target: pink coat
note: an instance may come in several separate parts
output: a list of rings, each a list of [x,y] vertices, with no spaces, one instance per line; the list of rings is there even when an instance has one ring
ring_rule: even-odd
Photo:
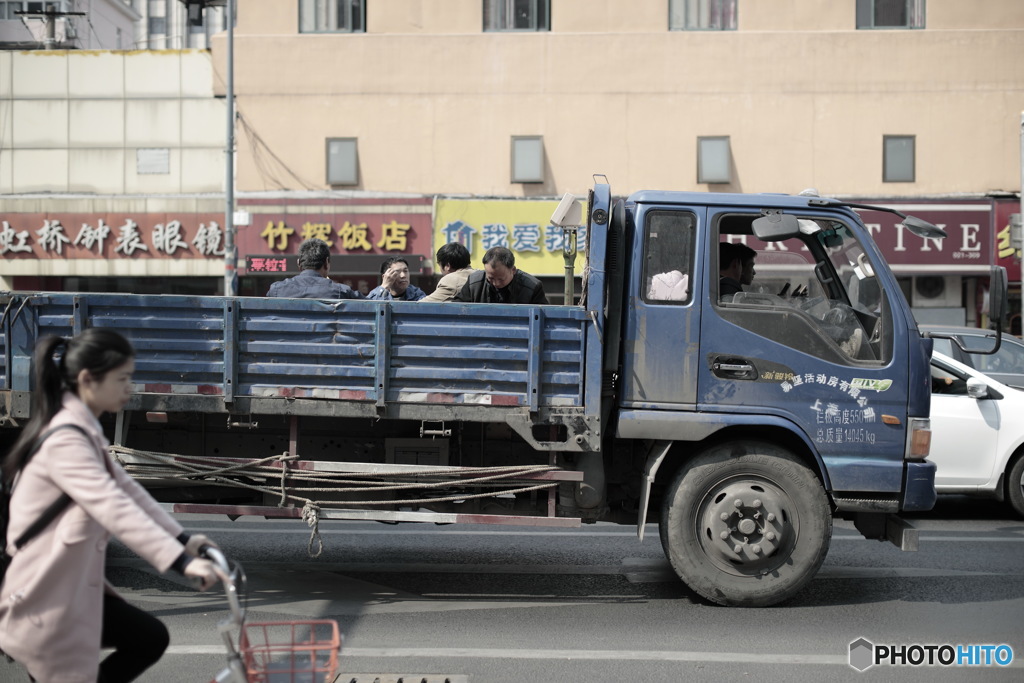
[[[76,396],[66,392],[61,409],[48,426],[69,423],[80,425],[92,436],[88,439],[75,429],[62,429],[47,439],[17,480],[11,502],[7,549],[13,557],[0,590],[0,648],[26,666],[37,681],[95,682],[100,660],[103,591],[115,592],[104,579],[105,551],[111,534],[163,573],[185,549],[176,537],[183,529],[123,468],[111,459],[98,421]],[[16,553],[13,542],[63,491],[71,495],[72,503],[47,528]]]

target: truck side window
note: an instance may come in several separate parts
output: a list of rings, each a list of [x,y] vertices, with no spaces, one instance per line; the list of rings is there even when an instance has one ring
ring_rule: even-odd
[[[696,218],[693,213],[682,211],[654,211],[647,214],[646,236],[644,250],[644,301],[656,303],[688,303],[692,297],[692,282],[694,241]]]
[[[752,236],[749,216],[725,215],[718,220],[719,241],[742,242],[756,251],[754,278],[743,283],[741,291],[720,300],[714,299],[720,316],[762,336],[831,362],[847,365],[865,363],[878,364],[888,362],[892,356],[892,321],[887,300],[875,277],[869,258],[849,229],[840,222],[822,219],[800,219],[801,233],[783,241],[764,243]]]

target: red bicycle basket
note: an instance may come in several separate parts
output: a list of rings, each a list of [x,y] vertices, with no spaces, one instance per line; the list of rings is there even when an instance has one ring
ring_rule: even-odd
[[[293,621],[247,623],[243,625],[239,647],[250,683],[330,683],[336,672],[341,641],[338,623],[333,620],[301,620]]]

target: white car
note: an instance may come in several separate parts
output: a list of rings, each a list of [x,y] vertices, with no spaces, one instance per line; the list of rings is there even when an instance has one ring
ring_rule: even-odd
[[[932,435],[929,459],[937,465],[936,488],[938,493],[973,494],[996,498],[1007,502],[1018,515],[1024,516],[1024,397],[1024,391],[1012,388],[942,354],[934,352],[931,363],[931,423]]]

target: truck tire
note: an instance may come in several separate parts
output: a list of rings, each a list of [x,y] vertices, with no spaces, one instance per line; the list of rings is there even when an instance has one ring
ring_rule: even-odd
[[[1020,455],[1016,460],[1008,471],[1007,481],[1007,500],[1017,515],[1024,517],[1024,455]]]
[[[823,488],[816,475],[793,454],[775,446],[753,441],[740,441],[718,445],[688,461],[677,474],[662,503],[660,533],[667,557],[681,580],[701,597],[720,605],[753,607],[772,605],[791,598],[813,578],[827,554],[832,532],[831,508]]]

